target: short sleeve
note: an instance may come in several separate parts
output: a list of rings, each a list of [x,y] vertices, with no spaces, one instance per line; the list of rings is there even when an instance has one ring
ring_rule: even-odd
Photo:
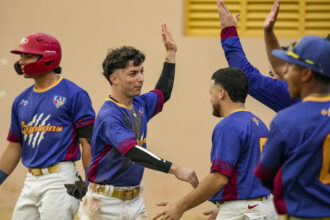
[[[258,164],[254,171],[255,175],[259,178],[263,180],[272,180],[273,178],[281,167],[285,160],[285,138],[274,122],[272,122],[266,143],[264,147]]]
[[[91,101],[89,96],[87,92],[83,90],[80,90],[79,92],[72,97],[71,111],[75,128],[78,128],[86,126],[90,124],[93,124],[95,120],[95,113],[92,107]]]
[[[160,112],[161,112],[163,107],[164,101],[164,97],[162,91],[160,90],[155,89],[138,97],[139,100],[145,108],[147,121],[148,121],[154,116]]]
[[[226,128],[220,127],[215,129],[212,136],[212,144],[213,142],[211,160],[212,163],[211,172],[217,171],[230,177],[238,161],[240,153],[240,148],[241,144],[239,135],[237,131],[229,126],[224,127]]]
[[[16,99],[13,104],[12,106],[11,115],[11,123],[9,133],[7,139],[8,141],[13,142],[18,142],[22,144],[23,140],[23,137],[21,129],[20,122],[18,116],[18,107],[19,107],[17,99]]]
[[[136,138],[134,134],[125,124],[123,117],[122,117],[118,115],[110,115],[104,119],[101,129],[101,139],[106,143],[114,147],[120,152],[124,155],[133,147],[137,145],[137,143]]]

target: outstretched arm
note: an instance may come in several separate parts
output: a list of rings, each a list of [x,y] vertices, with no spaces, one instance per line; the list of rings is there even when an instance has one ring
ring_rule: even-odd
[[[173,203],[159,203],[158,206],[167,206],[152,219],[154,220],[164,216],[165,219],[169,219],[173,220],[180,219],[184,212],[200,204],[205,201],[211,197],[220,190],[223,186],[227,184],[228,180],[228,177],[218,172],[214,172],[207,175],[201,182],[198,187],[178,201]]]
[[[194,171],[193,170],[181,167],[176,164],[170,162],[161,158],[160,158],[152,153],[146,149],[137,145],[133,147],[126,153],[126,157],[127,157],[131,160],[145,167],[162,172],[174,174],[177,179],[185,181],[189,183],[195,188],[197,187],[198,183],[198,179]]]
[[[164,102],[165,102],[170,98],[173,87],[175,72],[175,60],[177,49],[176,43],[175,42],[172,36],[170,31],[167,28],[166,24],[162,24],[162,37],[166,50],[166,54],[165,61],[161,75],[156,85],[155,89],[158,89],[162,91],[164,96]]]
[[[225,54],[225,57],[228,63],[229,67],[235,67],[241,69],[246,75],[248,79],[249,83],[249,95],[250,95],[265,105],[277,112],[278,111],[296,102],[297,101],[291,99],[287,89],[288,86],[286,82],[262,75],[257,68],[254,67],[247,59],[242,47],[236,28],[238,13],[233,17],[229,10],[226,6],[223,0],[218,0],[217,3],[218,4],[219,16],[222,30],[221,31],[221,44]]]
[[[287,67],[287,63],[284,61],[279,59],[272,55],[272,50],[277,49],[281,49],[281,48],[277,39],[274,32],[274,27],[278,14],[280,7],[280,0],[276,0],[271,10],[271,11],[266,18],[264,22],[263,28],[264,30],[264,39],[268,58],[275,72],[276,73],[282,77],[283,77]]]
[[[20,143],[16,142],[9,142],[0,160],[0,186],[4,180],[5,180],[7,176],[11,174],[12,172],[16,167],[21,158],[22,148]]]

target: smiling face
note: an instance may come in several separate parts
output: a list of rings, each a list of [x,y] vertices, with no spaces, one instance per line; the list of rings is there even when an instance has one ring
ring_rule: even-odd
[[[111,82],[113,83],[113,87],[115,87],[119,90],[121,94],[128,98],[132,98],[141,94],[141,90],[143,85],[144,79],[143,73],[144,71],[142,64],[135,66],[133,61],[129,61],[128,66],[125,68],[116,70],[110,77]]]

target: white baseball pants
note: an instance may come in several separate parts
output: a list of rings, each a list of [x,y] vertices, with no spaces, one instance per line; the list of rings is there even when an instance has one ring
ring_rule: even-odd
[[[16,204],[13,214],[12,220],[20,220],[24,219],[35,220],[70,220],[74,219],[74,216],[78,209],[79,201],[73,197],[67,194],[64,184],[71,183],[71,184],[78,180],[77,175],[77,170],[73,162],[59,162],[60,172],[46,174],[38,176],[34,176],[28,172],[25,180],[23,189]]]
[[[242,200],[231,201],[225,202],[219,205],[218,210],[217,220],[278,220],[278,216],[273,202],[273,196],[264,197],[262,201]]]

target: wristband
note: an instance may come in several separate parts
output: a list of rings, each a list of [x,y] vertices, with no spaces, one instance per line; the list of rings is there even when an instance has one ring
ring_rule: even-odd
[[[7,174],[1,170],[0,171],[0,185],[3,183],[8,176],[8,174]]]

